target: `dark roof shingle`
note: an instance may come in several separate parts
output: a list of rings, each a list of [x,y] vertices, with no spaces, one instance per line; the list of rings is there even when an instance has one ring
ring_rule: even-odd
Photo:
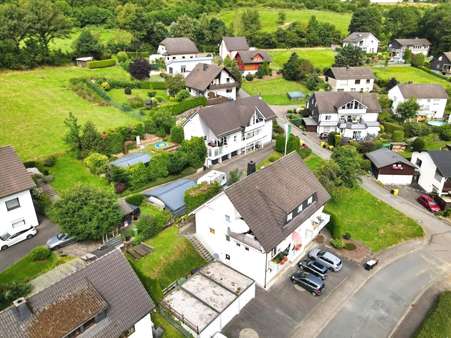
[[[451,151],[445,150],[441,150],[443,151],[428,151],[428,153],[437,167],[443,177],[451,177]]]
[[[410,39],[394,39],[394,43],[395,41],[398,45],[407,47],[410,46],[430,46],[431,44],[427,39],[423,38],[412,38]]]
[[[189,88],[193,88],[201,91],[205,91],[213,80],[226,68],[212,64],[198,63],[188,75],[185,79],[186,86]]]
[[[246,38],[244,37],[224,37],[223,40],[228,51],[244,51],[249,50],[249,46]]]
[[[350,101],[356,100],[368,107],[367,112],[370,113],[379,113],[381,110],[376,94],[372,93],[348,92],[315,92],[314,94],[318,107],[318,113],[336,113],[338,108]]]
[[[293,152],[263,169],[244,178],[240,181],[225,189],[225,193],[231,201],[266,252],[270,251],[290,234],[331,198],[329,194],[314,175],[308,168],[298,154]],[[316,194],[316,201],[305,209],[286,224],[286,216],[313,194]]]
[[[271,62],[271,58],[267,52],[262,50],[247,50],[245,51],[238,51],[237,55],[239,55],[244,64],[251,64],[256,63]],[[262,57],[262,60],[254,60],[255,56],[256,56],[259,55]]]
[[[377,168],[380,168],[397,163],[402,163],[411,167],[415,167],[415,165],[397,153],[392,151],[385,148],[381,148],[374,151],[367,153],[366,156]]]
[[[351,34],[346,37],[343,41],[344,42],[358,42],[362,39],[365,39],[371,36],[371,35],[375,36],[372,33],[368,32],[352,32]]]
[[[166,38],[159,44],[165,46],[168,55],[189,54],[195,54],[200,52],[195,44],[195,43],[188,38],[184,37],[179,37],[175,38]]]
[[[6,146],[4,147],[0,147],[0,198],[31,189],[35,186],[30,174],[27,171],[14,150],[11,146]]]
[[[406,98],[438,98],[447,99],[448,95],[445,89],[441,86],[437,84],[402,84],[398,86],[402,94]]]
[[[326,71],[326,75],[330,76],[338,80],[353,79],[376,79],[371,69],[367,67],[333,67]]]

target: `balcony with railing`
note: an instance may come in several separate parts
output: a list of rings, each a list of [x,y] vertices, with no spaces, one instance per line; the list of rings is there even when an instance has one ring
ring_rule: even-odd
[[[321,213],[320,215],[313,219],[312,220],[312,226],[315,231],[319,231],[325,226],[329,223],[330,219],[330,215],[325,213]]]

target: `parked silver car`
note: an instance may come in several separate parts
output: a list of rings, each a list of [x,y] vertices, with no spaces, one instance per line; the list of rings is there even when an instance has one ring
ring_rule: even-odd
[[[310,251],[308,255],[310,258],[314,259],[323,265],[336,272],[340,271],[342,268],[342,260],[338,257],[328,251],[322,250],[319,248],[315,248]]]
[[[58,233],[50,238],[47,242],[47,247],[51,250],[55,250],[72,243],[75,242],[75,239],[66,234],[62,233]]]

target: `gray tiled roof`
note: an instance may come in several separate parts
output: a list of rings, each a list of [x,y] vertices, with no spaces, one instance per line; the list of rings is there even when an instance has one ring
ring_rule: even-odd
[[[356,100],[368,107],[367,113],[379,113],[381,110],[376,94],[372,93],[348,92],[315,92],[314,94],[318,107],[318,111],[320,114],[327,113],[336,113],[338,108],[350,101]]]
[[[198,108],[197,112],[204,122],[218,138],[234,132],[238,131],[247,126],[250,119],[257,109],[268,120],[276,118],[276,116],[272,109],[262,100],[256,96],[251,97],[242,98],[232,101],[216,105]]]
[[[245,37],[224,37],[223,40],[225,44],[228,51],[242,51],[249,50],[249,46],[247,41]]]
[[[373,35],[372,33],[368,32],[353,32],[342,41],[344,42],[358,42],[363,39],[365,39]]]
[[[169,55],[188,54],[192,54],[199,53],[199,51],[195,43],[188,38],[184,37],[179,37],[177,38],[165,38],[160,44],[160,45],[164,45],[166,48],[168,56]]]
[[[402,163],[412,167],[416,166],[397,153],[392,151],[385,148],[381,148],[374,151],[367,153],[366,156],[377,168],[381,168],[387,166],[398,163]]]
[[[402,84],[398,86],[402,94],[406,98],[440,98],[445,99],[449,97],[445,89],[441,86],[437,84]]]
[[[271,58],[267,53],[266,51],[260,50],[247,50],[245,51],[239,51],[238,53],[242,60],[244,64],[261,63],[267,61],[267,62],[271,62]],[[261,55],[262,59],[262,60],[257,61],[253,60],[256,55]]]
[[[189,88],[198,89],[196,90],[204,91],[208,88],[212,81],[220,74],[222,70],[228,71],[223,67],[218,66],[213,64],[198,63],[190,73],[189,73],[185,79],[186,86]],[[230,77],[233,78],[231,74],[229,73]]]
[[[26,300],[32,314],[21,321],[19,317],[16,308],[12,306],[0,312],[0,338],[11,338],[48,337],[48,331],[41,331],[45,329],[34,322],[44,311],[48,311],[52,307],[62,306],[70,295],[75,296],[82,294],[73,291],[79,289],[89,295],[92,302],[95,295],[97,306],[91,310],[100,309],[104,303],[108,304],[106,318],[91,326],[78,337],[118,337],[150,312],[155,306],[133,270],[125,258],[119,250],[114,250],[47,288],[33,295]],[[84,308],[82,303],[78,302],[76,306],[66,306],[64,314],[59,311],[60,316],[70,317],[76,317],[88,307],[93,307],[88,301]],[[54,319],[53,325],[61,319],[56,316],[49,316],[49,320]],[[65,335],[60,331],[61,336]]]
[[[411,39],[395,39],[394,42],[395,42],[401,46],[430,46],[431,44],[427,39],[423,38],[413,38]]]
[[[11,146],[6,146],[4,147],[0,147],[0,198],[31,189],[35,186],[30,174],[26,170],[23,164],[20,160],[15,151]]]
[[[330,76],[338,80],[355,79],[376,79],[371,69],[367,67],[333,67],[326,71],[326,75]]]
[[[437,167],[443,177],[451,177],[451,151],[447,150],[444,150],[440,151],[428,151],[428,153]]]
[[[225,193],[243,218],[266,252],[270,251],[290,234],[329,200],[330,196],[315,176],[308,168],[298,154],[293,152],[265,168],[254,173],[225,189]],[[316,194],[316,202],[307,207],[299,214],[286,224],[286,216],[313,194]]]

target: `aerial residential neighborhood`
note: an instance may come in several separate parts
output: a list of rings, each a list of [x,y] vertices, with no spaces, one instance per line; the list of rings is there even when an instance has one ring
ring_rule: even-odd
[[[383,1],[379,0],[277,1],[165,0],[96,1],[4,0],[0,4],[0,338],[126,337],[137,338],[350,338],[447,338],[451,336],[451,7],[448,1]]]

